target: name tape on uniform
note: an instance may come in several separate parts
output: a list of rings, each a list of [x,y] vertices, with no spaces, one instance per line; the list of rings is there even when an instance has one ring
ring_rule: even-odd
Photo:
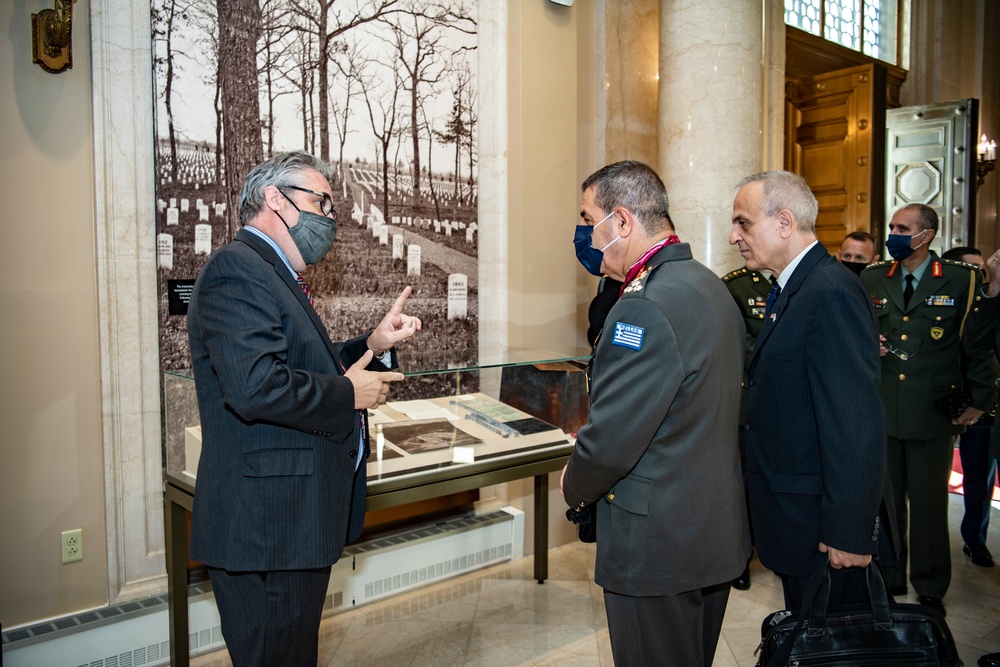
[[[613,344],[637,350],[641,349],[644,333],[644,328],[638,326],[616,321],[614,331]]]

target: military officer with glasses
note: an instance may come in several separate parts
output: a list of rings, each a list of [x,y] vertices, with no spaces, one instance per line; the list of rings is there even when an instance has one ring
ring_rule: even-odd
[[[897,210],[890,221],[886,247],[893,260],[875,263],[860,274],[880,323],[880,353],[882,357],[881,394],[887,417],[887,463],[892,482],[901,548],[897,564],[886,569],[893,595],[907,594],[907,568],[919,602],[944,614],[943,600],[951,580],[951,562],[948,531],[948,482],[952,466],[955,437],[977,421],[991,405],[995,394],[993,369],[988,355],[963,358],[961,342],[966,319],[983,279],[979,269],[965,263],[940,259],[930,248],[938,230],[938,216],[932,208],[921,204],[912,204]]]

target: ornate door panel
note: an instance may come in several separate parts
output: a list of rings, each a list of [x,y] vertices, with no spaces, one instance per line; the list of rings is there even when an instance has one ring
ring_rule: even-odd
[[[786,85],[786,169],[803,176],[818,199],[817,237],[831,252],[836,251],[847,233],[857,230],[870,231],[873,226],[873,215],[878,216],[883,209],[883,187],[885,96],[885,69],[882,65],[870,64],[790,81]]]
[[[940,227],[932,246],[939,253],[952,247],[974,245],[975,211],[975,153],[978,119],[978,100],[969,98],[950,102],[900,108],[888,111],[886,117],[886,196],[882,235],[883,240],[893,211],[910,203],[927,204],[936,210],[940,219]]]

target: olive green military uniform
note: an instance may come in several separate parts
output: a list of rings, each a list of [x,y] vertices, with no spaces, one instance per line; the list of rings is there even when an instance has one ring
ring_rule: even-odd
[[[950,417],[934,402],[963,389],[971,393],[972,407],[989,411],[994,394],[994,374],[988,356],[967,357],[964,380],[961,341],[965,322],[983,278],[976,266],[942,259],[932,252],[930,262],[916,286],[908,304],[904,306],[904,269],[898,262],[886,261],[871,265],[860,276],[871,298],[889,352],[882,358],[881,395],[887,416],[887,462],[892,482],[901,549],[897,565],[887,568],[891,588],[905,588],[907,556],[910,562],[910,581],[919,595],[943,599],[950,583],[951,567],[947,517],[948,485],[953,458],[954,436],[965,431],[965,427],[953,425]]]
[[[726,274],[722,279],[740,309],[746,329],[744,363],[742,378],[742,389],[738,431],[738,438],[748,510],[749,506],[748,488],[746,482],[746,448],[744,427],[748,385],[748,372],[756,341],[764,324],[767,296],[771,286],[769,278],[762,273],[743,267]],[[746,577],[745,586],[749,586],[749,562],[743,577]],[[753,522],[752,517],[748,517],[752,530]]]
[[[747,387],[747,375],[755,343],[764,323],[767,296],[771,286],[770,280],[762,273],[744,267],[726,274],[722,279],[739,307],[746,327],[746,346],[744,358],[743,381],[743,390],[740,414],[740,425],[744,423]]]

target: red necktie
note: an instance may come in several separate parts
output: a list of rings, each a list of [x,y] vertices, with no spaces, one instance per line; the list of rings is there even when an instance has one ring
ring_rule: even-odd
[[[314,299],[308,285],[304,279],[301,274],[297,274],[297,282],[305,295],[309,301],[310,305],[314,307]]]

